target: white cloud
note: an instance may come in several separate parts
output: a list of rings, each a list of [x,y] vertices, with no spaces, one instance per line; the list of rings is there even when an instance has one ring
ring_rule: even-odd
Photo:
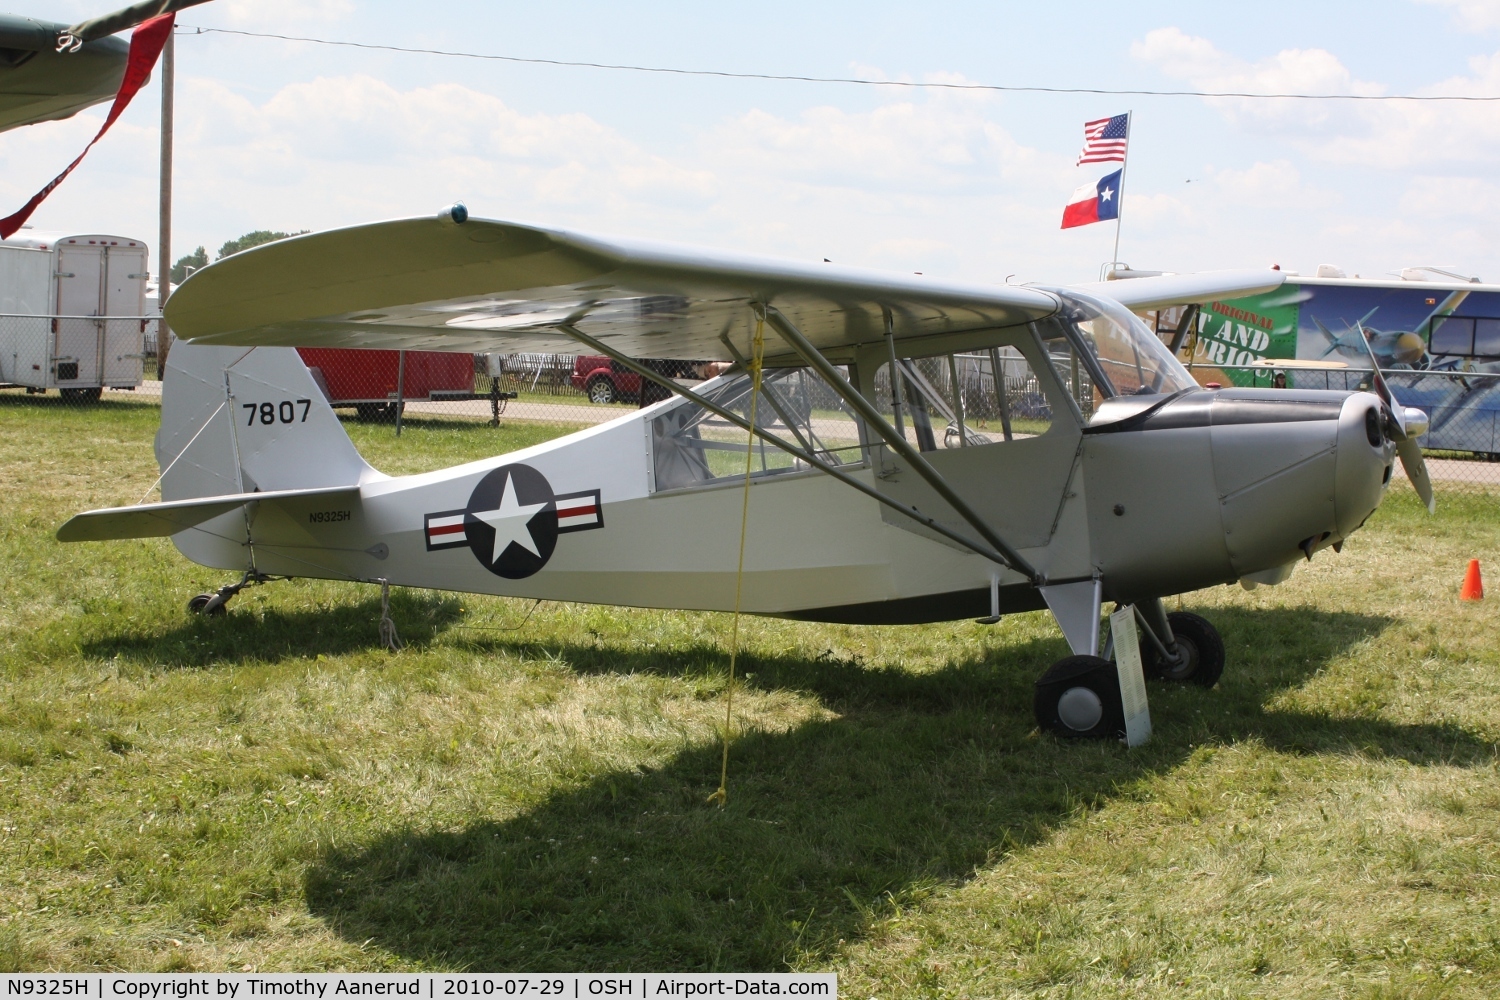
[[[1491,104],[1459,102],[1372,101],[1216,98],[1204,99],[1232,125],[1249,134],[1287,140],[1316,160],[1375,169],[1405,169],[1443,165],[1456,169],[1482,164],[1489,168],[1500,153],[1500,118]],[[1207,39],[1188,36],[1175,27],[1154,30],[1132,46],[1132,55],[1201,90],[1218,92],[1377,95],[1387,93],[1383,84],[1358,79],[1332,54],[1322,49],[1289,49],[1254,64],[1221,50]],[[1455,76],[1418,89],[1418,96],[1487,96],[1500,94],[1500,54],[1470,58],[1468,75]]]
[[[1375,95],[1385,92],[1381,84],[1358,80],[1332,53],[1322,49],[1286,49],[1255,64],[1220,50],[1208,39],[1190,36],[1174,26],[1150,31],[1143,40],[1132,43],[1131,56],[1152,64],[1169,77],[1186,81],[1199,90],[1224,93],[1273,94],[1301,93]],[[1354,103],[1289,99],[1214,98],[1208,101],[1231,121],[1250,130],[1317,137],[1331,128],[1343,131],[1362,130],[1368,127]]]
[[[979,93],[892,94],[889,103],[857,111],[823,104],[790,114],[745,110],[706,126],[678,148],[659,148],[651,136],[631,136],[585,113],[523,113],[492,94],[448,82],[402,89],[370,76],[326,76],[247,97],[210,78],[179,78],[175,249],[178,256],[200,243],[210,248],[251,229],[320,229],[431,211],[462,197],[475,214],[604,233],[612,232],[795,257],[996,281],[1015,271],[1023,279],[1065,281],[1091,278],[1112,247],[1113,226],[1060,231],[1062,202],[1079,181],[1071,135],[1062,150],[1029,147],[1008,129],[1007,100]],[[1127,195],[1122,256],[1140,266],[1180,269],[1335,261],[1350,267],[1395,267],[1421,258],[1483,268],[1496,255],[1485,243],[1488,222],[1500,221],[1500,189],[1462,184],[1457,171],[1425,170],[1403,195],[1398,187],[1373,213],[1359,190],[1332,181],[1297,150],[1328,158],[1325,141],[1294,124],[1262,157],[1192,167],[1193,184],[1154,182],[1146,160]],[[155,242],[155,110],[144,105],[127,116],[37,215],[38,227],[109,231]],[[69,121],[12,132],[0,139],[0,200],[19,205],[80,150],[101,119],[92,111]],[[1165,45],[1191,67],[1224,66],[1212,45],[1182,36]],[[1466,199],[1476,209],[1467,219],[1450,207]],[[1363,138],[1343,136],[1345,149]]]
[[[486,214],[513,214],[523,206],[536,215],[612,220],[642,201],[682,210],[698,208],[713,194],[712,177],[652,155],[585,115],[523,115],[495,97],[452,83],[401,91],[366,75],[318,79],[285,87],[259,105],[208,80],[189,80],[179,128],[183,198],[198,199],[205,212],[227,196],[246,227],[255,228],[252,216],[300,210],[306,227],[340,224],[415,210],[428,211],[462,196]]]
[[[1454,22],[1464,30],[1480,33],[1492,30],[1500,26],[1500,0],[1416,0],[1419,3],[1451,9]]]
[[[355,6],[352,0],[223,0],[215,7],[226,14],[230,23],[239,28],[262,27],[272,28],[307,23],[328,23],[341,20],[354,12]]]
[[[659,153],[584,114],[522,114],[494,96],[452,83],[400,90],[372,77],[347,75],[288,85],[262,101],[246,98],[209,79],[188,79],[179,98],[177,189],[179,229],[210,233],[183,241],[208,245],[253,228],[322,228],[435,209],[462,197],[476,214],[591,230],[690,241],[755,251],[913,270],[984,274],[996,268],[974,252],[1014,260],[1036,230],[1050,231],[1072,181],[1068,157],[1025,148],[993,120],[993,97],[950,93],[853,112],[821,105],[789,118],[751,110],[702,131],[685,148]]]
[[[1399,204],[1401,213],[1429,220],[1450,223],[1456,220],[1470,221],[1475,219],[1500,215],[1500,184],[1486,178],[1430,176],[1413,177]]]

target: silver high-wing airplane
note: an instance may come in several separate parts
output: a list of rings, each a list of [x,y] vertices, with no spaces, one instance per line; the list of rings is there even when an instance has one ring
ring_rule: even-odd
[[[733,610],[747,449],[753,464],[741,606],[754,614],[845,623],[921,623],[1050,608],[1073,651],[1037,681],[1037,722],[1064,735],[1112,736],[1123,728],[1121,682],[1099,641],[1102,602],[1136,606],[1147,669],[1167,679],[1213,685],[1223,668],[1224,648],[1212,625],[1194,614],[1165,612],[1160,598],[1221,583],[1278,584],[1300,560],[1341,544],[1381,503],[1397,452],[1429,505],[1432,497],[1416,442],[1426,418],[1373,393],[1201,388],[1131,311],[1273,290],[1282,279],[1275,270],[1163,275],[1064,288],[977,285],[624,241],[471,218],[459,204],[437,215],[301,236],[244,252],[194,274],[169,301],[165,318],[184,341],[170,353],[157,446],[163,502],[77,514],[57,532],[64,542],[167,535],[195,563],[244,572],[240,582],[194,599],[194,609],[214,614],[243,586],[273,577],[320,577],[540,599],[682,609]],[[665,386],[675,397],[533,448],[428,474],[389,478],[362,460],[292,345],[494,352],[590,350]],[[733,363],[727,372],[690,390],[635,358],[699,358]],[[749,415],[758,342],[766,373],[752,424]]]

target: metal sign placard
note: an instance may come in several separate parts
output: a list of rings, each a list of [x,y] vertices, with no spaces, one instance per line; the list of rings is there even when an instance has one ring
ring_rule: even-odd
[[[1121,691],[1127,746],[1134,747],[1145,743],[1151,735],[1151,724],[1134,607],[1126,606],[1117,609],[1110,618],[1116,663]]]

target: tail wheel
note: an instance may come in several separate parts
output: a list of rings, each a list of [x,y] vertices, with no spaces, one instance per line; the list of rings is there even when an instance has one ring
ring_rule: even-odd
[[[1070,656],[1057,662],[1036,682],[1034,700],[1035,717],[1040,728],[1059,736],[1073,738],[1114,738],[1124,731],[1124,718],[1117,669],[1111,662],[1095,656]]]
[[[209,593],[200,593],[189,600],[187,607],[189,612],[195,614],[207,614],[211,616],[223,616],[227,614],[226,604],[221,603],[210,610],[205,611],[215,594]]]
[[[587,389],[588,397],[592,403],[604,405],[612,404],[618,400],[618,393],[613,383],[608,379],[600,377],[589,383]]]
[[[1191,683],[1204,687],[1212,687],[1220,678],[1225,664],[1225,652],[1222,638],[1214,626],[1201,616],[1188,612],[1171,612],[1167,617],[1175,641],[1168,651],[1176,655],[1174,660],[1166,660],[1148,639],[1142,640],[1142,659],[1148,675],[1165,680],[1181,683]]]

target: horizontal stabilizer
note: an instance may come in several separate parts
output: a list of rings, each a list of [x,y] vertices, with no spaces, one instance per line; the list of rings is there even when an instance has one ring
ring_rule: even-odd
[[[251,502],[316,496],[359,495],[359,486],[345,486],[256,492],[95,510],[77,514],[59,528],[56,537],[61,542],[91,541],[169,536],[212,519]]]

